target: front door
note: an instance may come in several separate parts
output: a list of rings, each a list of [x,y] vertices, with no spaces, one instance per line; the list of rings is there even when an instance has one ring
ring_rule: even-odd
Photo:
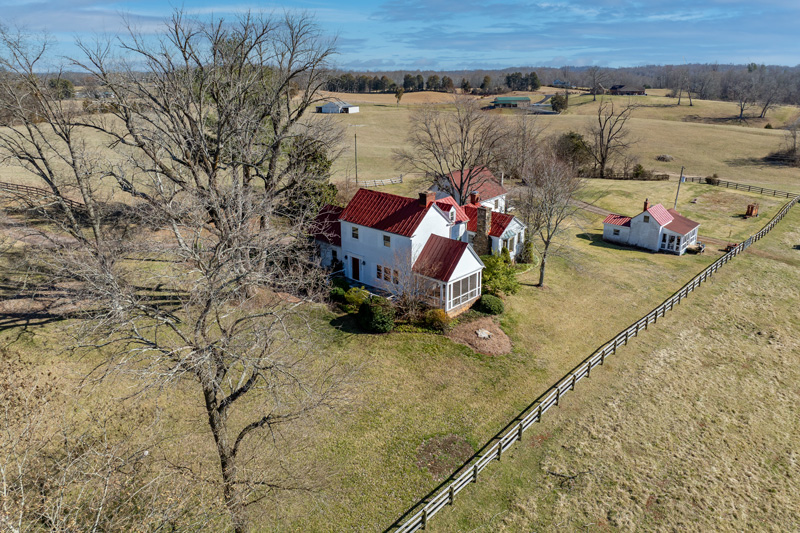
[[[360,264],[360,260],[355,257],[351,257],[351,262],[352,266],[351,271],[351,278],[359,282],[360,278],[360,274],[359,270]]]

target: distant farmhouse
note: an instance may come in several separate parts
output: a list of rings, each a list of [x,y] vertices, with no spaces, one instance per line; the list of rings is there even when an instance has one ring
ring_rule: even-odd
[[[610,242],[638,247],[654,251],[660,251],[682,255],[688,247],[696,243],[699,225],[700,224],[680,215],[675,209],[667,209],[661,204],[650,205],[648,200],[644,200],[644,210],[633,218],[615,214],[608,215],[604,221],[603,239]]]
[[[638,86],[622,85],[614,85],[609,89],[610,95],[646,95],[646,88]]]
[[[525,96],[520,97],[516,96],[510,97],[497,97],[490,103],[496,108],[513,108],[526,107],[530,105],[531,101],[529,97]]]
[[[325,206],[318,217],[315,237],[323,266],[339,266],[347,278],[372,290],[398,294],[412,287],[422,287],[427,304],[441,309],[453,316],[467,309],[481,294],[483,264],[479,255],[499,253],[503,247],[508,247],[512,257],[521,250],[525,239],[525,225],[514,216],[493,211],[480,203],[476,192],[471,198],[475,202],[462,207],[450,195],[439,199],[432,190],[420,193],[418,198],[409,198],[367,189],[360,189],[346,207]]]
[[[316,113],[332,114],[343,113],[348,114],[359,113],[359,107],[338,100],[336,101],[328,102],[321,106],[316,106]]]

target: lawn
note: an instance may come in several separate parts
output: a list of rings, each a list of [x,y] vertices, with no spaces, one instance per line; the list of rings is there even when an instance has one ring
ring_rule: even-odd
[[[754,246],[761,254],[746,253],[724,269],[666,318],[619,352],[559,408],[487,473],[486,480],[465,491],[452,509],[445,510],[431,522],[431,531],[485,531],[604,530],[789,531],[800,525],[796,446],[800,438],[800,374],[797,363],[800,352],[800,321],[796,312],[800,258],[800,210],[796,207],[776,229]]]

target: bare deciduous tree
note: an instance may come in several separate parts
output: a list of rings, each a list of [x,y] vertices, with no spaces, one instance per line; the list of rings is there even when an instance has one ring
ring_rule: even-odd
[[[396,160],[407,167],[425,173],[443,190],[449,193],[462,205],[468,202],[470,193],[485,181],[484,168],[494,167],[498,160],[500,148],[505,137],[505,130],[501,121],[497,116],[484,113],[476,100],[461,96],[453,96],[453,109],[432,105],[423,106],[413,112],[408,140],[411,148],[394,152]],[[454,172],[462,175],[460,181],[450,180],[447,176]]]
[[[628,103],[619,110],[615,109],[613,99],[600,102],[597,113],[597,122],[589,128],[590,141],[585,145],[594,162],[597,175],[601,178],[605,177],[607,167],[616,156],[624,152],[631,144],[629,137],[629,131],[626,125],[636,107],[634,103]]]
[[[528,227],[529,235],[539,237],[533,241],[540,258],[538,285],[543,288],[547,261],[554,251],[553,245],[567,229],[578,208],[573,201],[577,192],[581,186],[581,180],[573,175],[572,169],[551,151],[543,151],[536,158],[532,168],[533,174],[518,194],[518,207]]]
[[[247,529],[249,507],[277,490],[308,487],[314,480],[288,470],[283,456],[295,447],[283,446],[313,410],[336,402],[345,374],[320,349],[326,343],[306,311],[324,282],[309,243],[314,210],[282,218],[279,207],[309,177],[286,158],[289,141],[313,138],[330,148],[338,139],[303,114],[315,100],[333,50],[307,15],[275,18],[245,14],[233,22],[192,20],[179,10],[156,42],[133,32],[123,45],[128,61],[115,61],[109,44],[81,45],[86,58],[76,61],[113,95],[106,115],[82,115],[46,89],[36,75],[37,62],[47,54],[48,42],[27,43],[22,36],[4,33],[3,102],[17,126],[0,132],[0,152],[6,162],[24,167],[52,191],[59,208],[48,213],[74,239],[62,246],[41,249],[32,262],[55,282],[68,281],[76,286],[74,299],[86,319],[75,332],[77,345],[103,354],[105,359],[92,376],[101,379],[118,371],[140,380],[139,391],[155,391],[176,383],[188,388],[205,411],[206,426],[216,452],[219,491],[234,532]],[[116,224],[106,205],[112,194],[135,205],[136,224]],[[138,269],[131,259],[169,258],[162,268]],[[101,139],[107,150],[87,144],[88,132]],[[81,206],[69,201],[71,196],[81,199]]]
[[[593,101],[596,101],[597,92],[602,89],[604,83],[606,83],[607,77],[607,72],[598,66],[591,66],[586,71],[588,78],[590,87],[593,97]]]

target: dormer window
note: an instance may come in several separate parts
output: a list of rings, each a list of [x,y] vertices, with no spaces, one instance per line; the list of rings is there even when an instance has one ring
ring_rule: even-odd
[[[646,215],[643,218],[643,222],[645,223],[649,223],[650,219],[650,217]]]
[[[451,209],[449,213],[449,219],[452,224],[453,222],[454,224],[456,216],[455,218],[456,212],[455,214],[455,209]]]
[[[495,199],[494,204],[494,208],[495,210],[499,210],[499,199]]]

